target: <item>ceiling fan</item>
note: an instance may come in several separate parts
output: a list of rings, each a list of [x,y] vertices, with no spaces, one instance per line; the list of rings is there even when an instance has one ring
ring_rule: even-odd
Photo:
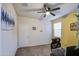
[[[30,12],[34,12],[42,14],[42,15],[40,16],[45,17],[50,14],[53,16],[55,16],[57,15],[52,12],[59,10],[60,10],[60,7],[57,7],[52,9],[50,6],[50,4],[46,3],[44,3],[42,8],[41,9],[37,8],[39,9],[25,9],[22,11]],[[54,5],[54,7],[59,5],[61,5],[57,3],[57,4]],[[25,6],[25,5],[26,4],[22,5]],[[52,5],[51,4],[51,6],[52,6]]]
[[[36,13],[43,13],[45,15],[42,17],[46,17],[46,15],[50,14],[54,16],[57,16],[53,13],[51,12],[55,11],[60,10],[60,7],[59,7],[52,9],[51,8],[46,5],[48,4],[44,4],[43,8],[39,10],[42,10]]]

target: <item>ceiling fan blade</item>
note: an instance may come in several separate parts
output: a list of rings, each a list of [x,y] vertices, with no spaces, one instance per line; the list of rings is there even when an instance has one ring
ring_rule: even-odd
[[[56,15],[53,13],[49,13],[54,16]]]
[[[50,7],[48,7],[48,10],[50,10]]]
[[[36,12],[39,13],[46,13],[43,11],[39,11],[41,12]]]
[[[46,4],[44,4],[44,9],[46,9]]]
[[[46,17],[46,14],[44,14],[43,17]]]
[[[49,11],[51,11],[60,10],[60,7],[56,7],[58,8],[55,8]]]
[[[44,10],[45,12],[49,10],[50,9],[47,5],[47,3],[45,3],[44,6]]]
[[[43,10],[41,9],[26,9],[22,11],[30,12],[39,11]]]
[[[42,9],[40,9],[42,10],[36,13],[45,13],[47,8],[46,4],[44,4]]]

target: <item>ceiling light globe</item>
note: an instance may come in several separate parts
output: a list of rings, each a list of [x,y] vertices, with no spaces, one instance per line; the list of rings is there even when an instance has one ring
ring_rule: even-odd
[[[46,11],[46,15],[49,15],[51,13],[47,12]]]

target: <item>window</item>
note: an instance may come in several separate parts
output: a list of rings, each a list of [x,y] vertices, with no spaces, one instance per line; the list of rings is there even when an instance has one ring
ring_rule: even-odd
[[[54,26],[54,36],[57,37],[61,37],[61,22],[57,22],[59,23],[55,23]]]

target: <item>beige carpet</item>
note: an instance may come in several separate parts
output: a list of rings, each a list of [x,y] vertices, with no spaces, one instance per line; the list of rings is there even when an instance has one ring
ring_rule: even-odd
[[[50,56],[51,51],[50,46],[51,45],[41,45],[39,46],[27,47],[19,48],[16,53],[16,56]]]

